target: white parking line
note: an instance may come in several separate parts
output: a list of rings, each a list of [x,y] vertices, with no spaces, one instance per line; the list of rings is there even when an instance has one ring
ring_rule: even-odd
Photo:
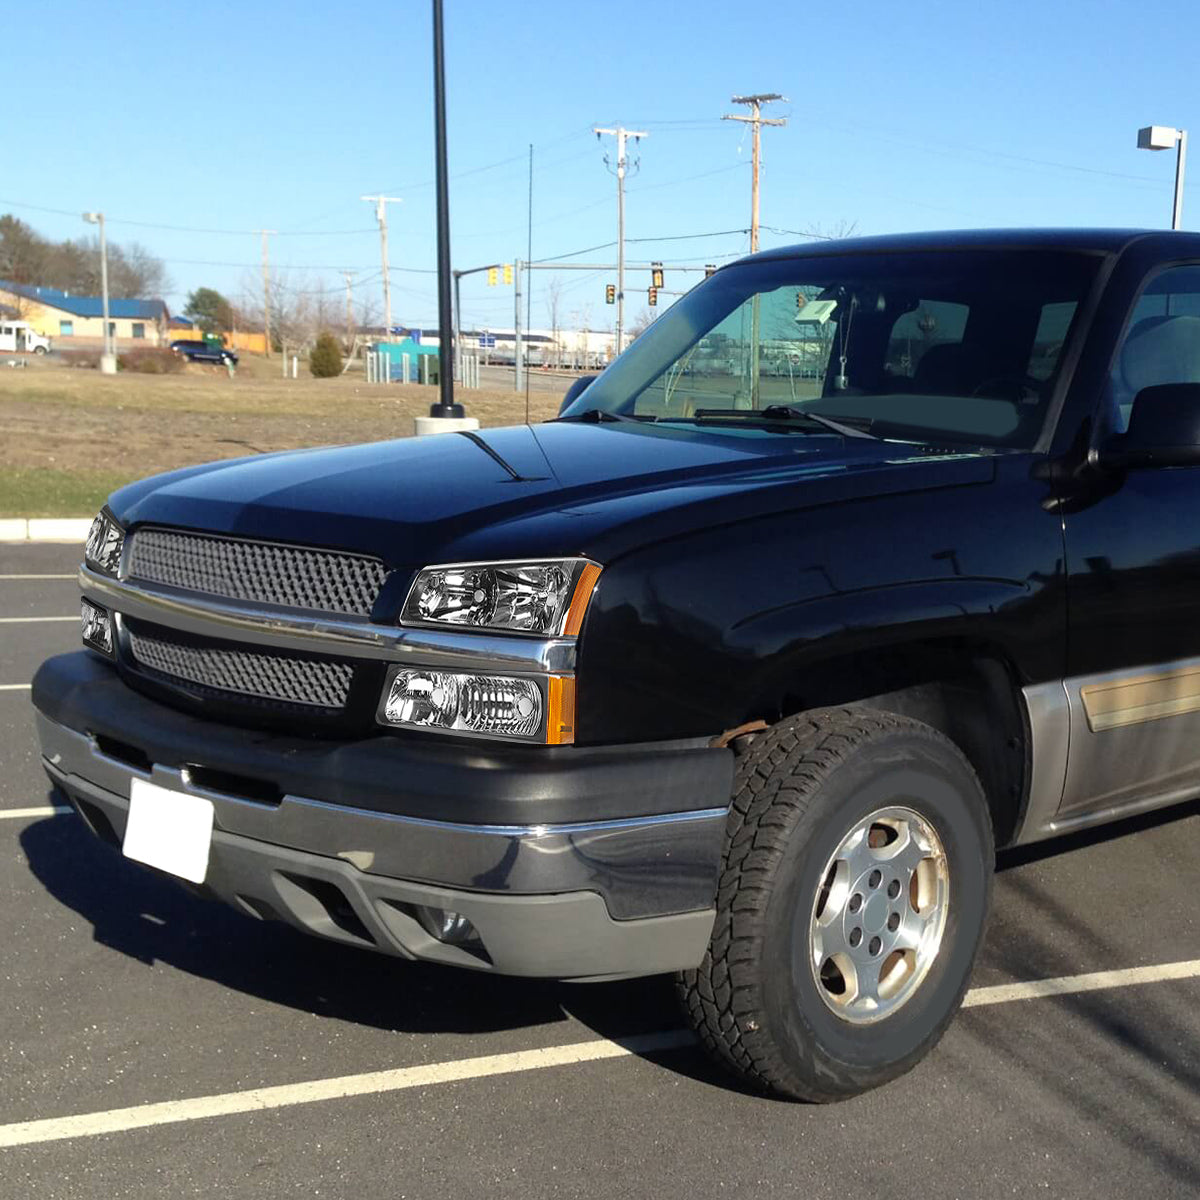
[[[77,580],[77,574],[32,574],[0,573],[0,582],[7,580]]]
[[[492,1076],[503,1075],[691,1046],[695,1040],[689,1031],[675,1030],[617,1041],[601,1040],[331,1078],[92,1113],[0,1126],[0,1148],[135,1129],[363,1095],[369,1095]]]
[[[69,616],[45,616],[23,617],[0,617],[0,624],[42,623],[66,622],[70,621],[77,622],[81,618],[77,615]]]
[[[69,806],[51,806],[47,805],[12,809],[0,809],[0,820],[11,819],[24,819],[72,813],[73,809]]]
[[[31,683],[22,683],[20,684],[0,684],[0,691],[14,691],[31,690]]]
[[[560,1046],[336,1077],[62,1117],[0,1125],[0,1148],[126,1131],[162,1125],[408,1089],[684,1048],[696,1044],[690,1031],[672,1030],[617,1041],[602,1039]],[[964,1006],[971,1007],[1158,982],[1200,977],[1200,960],[1187,961],[975,989],[967,995]]]
[[[1099,990],[1200,977],[1200,959],[1179,962],[1061,977],[973,989],[965,996],[963,1007],[971,1007],[1024,1000],[1036,999]]]

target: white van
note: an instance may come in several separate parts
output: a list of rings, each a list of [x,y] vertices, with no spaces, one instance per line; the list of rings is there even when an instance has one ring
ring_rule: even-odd
[[[0,320],[0,353],[7,352],[46,354],[50,348],[50,339],[39,334],[26,322]]]

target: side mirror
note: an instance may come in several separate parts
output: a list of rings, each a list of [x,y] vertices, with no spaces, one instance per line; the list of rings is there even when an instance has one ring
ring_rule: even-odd
[[[1147,387],[1137,393],[1133,402],[1127,432],[1113,438],[1102,450],[1101,459],[1104,463],[1128,468],[1166,466],[1200,465],[1200,383],[1180,383]]]
[[[559,409],[559,416],[563,414],[587,387],[597,378],[594,374],[580,377],[573,381],[564,396]]]

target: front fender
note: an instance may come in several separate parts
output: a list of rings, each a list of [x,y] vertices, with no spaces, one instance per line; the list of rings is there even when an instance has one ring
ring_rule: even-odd
[[[859,658],[932,641],[983,646],[1012,664],[1015,677],[1027,683],[1062,676],[1066,611],[1061,522],[1041,504],[1046,486],[1031,478],[1028,462],[1006,464],[996,484],[877,497],[702,530],[640,550],[604,567],[578,647],[577,742],[594,743],[713,735],[756,719],[768,719],[784,699],[803,692],[796,683],[818,663]]]

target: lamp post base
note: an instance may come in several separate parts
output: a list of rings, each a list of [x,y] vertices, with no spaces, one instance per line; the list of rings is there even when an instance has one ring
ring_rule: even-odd
[[[117,373],[117,356],[114,354],[101,354],[99,361],[99,369],[102,374],[113,375]]]
[[[414,418],[414,435],[419,436],[477,430],[481,427],[478,418],[460,417],[447,417],[431,416]]]

